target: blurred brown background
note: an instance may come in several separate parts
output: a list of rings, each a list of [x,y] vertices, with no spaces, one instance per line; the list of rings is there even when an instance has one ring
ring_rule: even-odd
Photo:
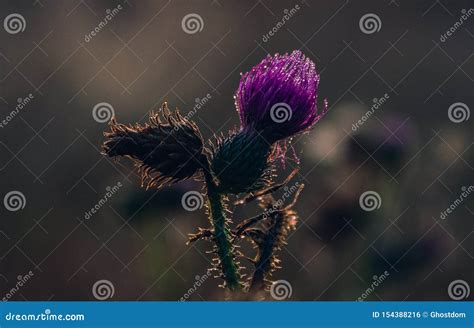
[[[472,5],[472,1],[386,1],[226,1],[222,0],[182,1],[1,1],[1,20],[16,12],[24,18],[24,32],[0,28],[0,108],[2,121],[31,93],[33,98],[1,127],[1,200],[12,190],[24,194],[24,208],[14,211],[0,205],[0,297],[7,294],[31,269],[33,276],[8,299],[22,300],[94,300],[92,289],[96,281],[106,279],[114,286],[113,300],[179,300],[210,267],[209,243],[203,242],[186,246],[187,235],[208,224],[204,209],[188,212],[180,204],[184,192],[200,189],[200,184],[190,181],[159,192],[139,188],[139,178],[128,161],[113,162],[99,154],[106,123],[99,123],[91,114],[96,103],[110,103],[119,122],[145,121],[148,112],[166,101],[186,114],[208,94],[212,97],[193,116],[206,139],[239,125],[232,98],[240,76],[268,54],[299,49],[315,61],[321,74],[319,101],[327,97],[331,109],[310,134],[295,138],[295,149],[301,158],[301,170],[296,180],[306,184],[296,208],[301,220],[281,254],[283,268],[275,273],[275,279],[285,279],[293,286],[291,300],[356,300],[386,271],[389,275],[366,300],[449,300],[448,285],[459,279],[472,287],[474,244],[473,223],[474,195],[467,196],[445,219],[439,217],[473,182],[472,118],[467,120],[473,101],[474,62],[473,57],[474,16],[466,18],[444,42],[440,39]],[[224,294],[219,279],[209,278],[190,296],[190,300],[221,300]],[[358,200],[365,191],[374,191],[380,196],[379,209],[363,211]],[[83,216],[119,182],[124,185],[88,220]],[[380,18],[379,30],[362,31],[358,23],[369,12]],[[389,98],[357,129],[352,126],[386,93]],[[119,4],[122,8],[88,41],[86,36]],[[181,23],[187,14],[198,14],[197,30],[184,30]],[[236,209],[234,222],[253,215],[257,209],[255,205]],[[461,102],[461,119],[449,119],[449,107]],[[283,16],[297,6],[290,18]],[[265,37],[276,25],[274,36]]]

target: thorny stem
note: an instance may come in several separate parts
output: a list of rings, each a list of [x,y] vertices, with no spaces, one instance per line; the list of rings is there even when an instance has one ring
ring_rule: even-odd
[[[292,208],[296,202],[305,184],[301,184],[295,194],[292,202],[283,208],[270,212],[267,231],[259,246],[260,250],[260,255],[257,259],[255,265],[255,269],[250,286],[250,290],[253,291],[263,290],[265,287],[265,280],[270,273],[275,269],[278,262],[275,254],[280,248],[284,242],[285,236],[287,232],[285,227],[288,223],[288,216]],[[265,209],[268,211],[274,206],[274,200],[272,196],[267,197],[270,201]],[[284,185],[295,175],[296,171],[295,171],[285,180]],[[247,220],[249,224],[256,221],[260,218],[255,216],[255,218]]]
[[[273,256],[278,244],[279,239],[282,233],[282,229],[284,224],[284,215],[279,212],[274,212],[270,217],[271,221],[270,226],[261,246],[261,252],[260,256],[255,264],[255,270],[252,279],[250,290],[255,291],[264,289],[265,284],[265,277],[271,269]]]
[[[242,286],[240,280],[240,275],[238,271],[238,267],[234,260],[234,255],[232,251],[233,246],[230,240],[231,238],[230,232],[227,226],[224,205],[224,196],[217,191],[216,185],[210,173],[206,171],[205,176],[206,180],[209,205],[211,222],[214,229],[214,240],[217,250],[217,254],[219,258],[224,280],[226,283],[226,287],[233,291],[240,290]]]

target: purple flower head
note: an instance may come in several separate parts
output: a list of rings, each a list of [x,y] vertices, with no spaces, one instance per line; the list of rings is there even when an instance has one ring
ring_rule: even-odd
[[[251,70],[242,76],[235,98],[235,102],[240,118],[243,131],[257,131],[272,143],[292,136],[310,128],[324,116],[327,111],[327,104],[325,100],[323,109],[319,114],[316,106],[318,86],[320,77],[316,71],[315,64],[300,51],[296,50],[289,54],[268,56]]]

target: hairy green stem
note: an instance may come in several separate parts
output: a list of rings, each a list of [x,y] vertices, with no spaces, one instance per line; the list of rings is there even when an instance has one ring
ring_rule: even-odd
[[[219,258],[223,276],[226,283],[226,287],[233,291],[241,289],[240,275],[238,271],[238,267],[234,260],[234,255],[232,249],[231,237],[229,229],[227,226],[224,204],[224,196],[218,192],[214,181],[210,174],[206,174],[206,180],[210,213],[211,218],[211,222],[214,228],[214,240],[217,250],[217,254]]]

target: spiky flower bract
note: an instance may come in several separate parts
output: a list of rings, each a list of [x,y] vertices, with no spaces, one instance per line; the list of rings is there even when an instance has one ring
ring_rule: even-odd
[[[261,137],[255,134],[236,133],[226,138],[219,139],[214,150],[213,158],[211,162],[211,168],[219,183],[218,188],[220,192],[236,194],[244,192],[250,192],[262,188],[271,181],[272,173],[272,168],[269,162],[269,155],[271,152],[271,146]]]
[[[106,139],[102,147],[105,154],[112,157],[125,156],[132,158],[138,167],[142,177],[142,184],[148,187],[155,187],[159,188],[195,176],[207,161],[203,153],[203,141],[196,124],[186,119],[177,112],[170,112],[165,102],[159,113],[150,113],[149,122],[143,125],[137,124],[133,126],[116,123],[115,118],[110,122],[111,132],[104,132]]]
[[[267,139],[270,143],[293,136],[310,128],[326,114],[327,106],[325,101],[323,111],[318,112],[316,103],[320,77],[315,68],[315,64],[300,51],[294,51],[290,54],[268,56],[262,61],[242,76],[239,86],[235,95],[235,104],[240,116],[241,128],[244,132],[256,131]]]

